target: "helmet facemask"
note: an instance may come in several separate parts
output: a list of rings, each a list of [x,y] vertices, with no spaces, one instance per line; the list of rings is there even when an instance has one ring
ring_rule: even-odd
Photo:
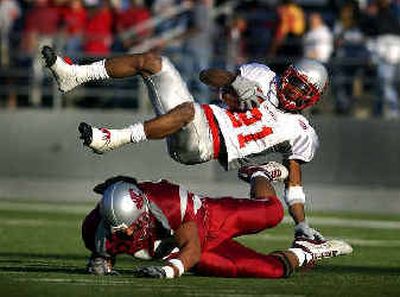
[[[316,103],[320,98],[321,94],[316,87],[307,81],[307,77],[297,71],[294,67],[290,66],[284,73],[281,79],[281,85],[278,94],[279,101],[282,108],[289,111],[299,111]]]
[[[325,91],[328,84],[328,73],[324,65],[314,60],[306,59],[302,59],[288,67],[281,77],[280,86],[278,90],[278,96],[280,103],[280,107],[289,111],[300,111],[307,107],[314,105]]]

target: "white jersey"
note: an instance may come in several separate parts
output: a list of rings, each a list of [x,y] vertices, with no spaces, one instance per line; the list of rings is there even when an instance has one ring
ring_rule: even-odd
[[[270,68],[262,64],[253,63],[242,65],[239,69],[242,76],[254,81],[258,82],[263,92],[267,99],[261,104],[259,108],[254,108],[246,112],[233,112],[223,107],[214,104],[210,105],[217,121],[224,139],[227,152],[227,169],[249,162],[262,162],[266,155],[272,152],[280,153],[284,159],[294,159],[308,162],[313,159],[315,152],[318,147],[318,137],[306,118],[302,115],[285,112],[277,108],[278,102],[276,88],[277,76]]]

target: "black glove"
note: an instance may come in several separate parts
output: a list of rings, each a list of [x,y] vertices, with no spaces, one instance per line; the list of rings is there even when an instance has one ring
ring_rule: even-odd
[[[157,278],[159,279],[166,278],[166,274],[164,270],[163,270],[161,266],[148,266],[146,267],[141,267],[134,270],[134,274],[136,277],[147,278]]]
[[[117,275],[120,274],[116,271],[112,269],[112,260],[107,258],[101,257],[91,257],[87,265],[87,272],[91,274],[98,275]]]

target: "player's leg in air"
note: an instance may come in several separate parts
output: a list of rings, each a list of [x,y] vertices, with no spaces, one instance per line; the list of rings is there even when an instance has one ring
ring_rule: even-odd
[[[67,64],[62,57],[56,55],[53,49],[49,47],[43,47],[42,52],[46,65],[52,72],[61,92],[67,92],[86,82],[98,80],[125,78],[137,75],[142,76],[148,88],[151,101],[157,117],[145,122],[138,122],[123,129],[110,129],[93,127],[86,123],[81,123],[79,129],[83,143],[97,153],[103,153],[130,143],[136,143],[152,139],[158,139],[167,138],[169,152],[172,158],[184,164],[193,164],[205,162],[213,158],[213,143],[208,122],[204,111],[200,105],[194,102],[194,99],[180,75],[168,58],[151,53],[135,54],[106,58],[88,65]]]

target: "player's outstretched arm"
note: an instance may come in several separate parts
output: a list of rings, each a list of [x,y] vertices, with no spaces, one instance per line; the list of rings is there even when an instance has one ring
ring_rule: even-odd
[[[288,207],[288,210],[296,225],[295,228],[295,238],[304,238],[312,240],[320,241],[324,241],[325,239],[321,233],[314,229],[309,226],[307,222],[304,208],[305,200],[305,196],[302,185],[302,174],[301,163],[296,160],[288,160],[287,167],[289,171],[289,175],[287,180],[284,194],[284,198],[286,203]]]
[[[199,240],[196,222],[190,221],[182,224],[175,232],[175,239],[180,251],[178,256],[168,261],[165,266],[151,266],[138,268],[134,272],[137,277],[158,278],[176,278],[181,276],[186,271],[193,267],[200,260],[201,252],[200,240]]]

